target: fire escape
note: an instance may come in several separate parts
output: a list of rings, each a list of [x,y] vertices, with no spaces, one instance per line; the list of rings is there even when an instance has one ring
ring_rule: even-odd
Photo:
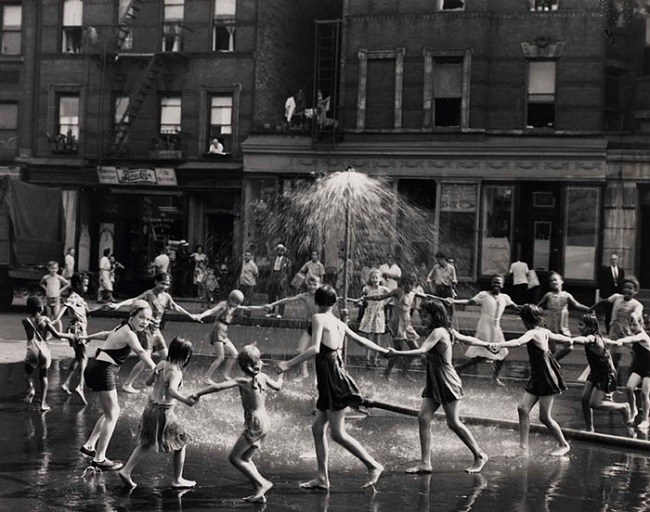
[[[340,49],[341,29],[341,20],[328,20],[326,21],[316,21],[315,30],[315,55],[313,101],[312,138],[313,142],[326,143],[336,143],[339,135],[338,101],[339,91]]]

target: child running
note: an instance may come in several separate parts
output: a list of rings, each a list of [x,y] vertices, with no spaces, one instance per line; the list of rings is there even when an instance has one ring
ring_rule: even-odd
[[[555,395],[567,389],[560,372],[560,367],[550,351],[549,346],[550,340],[562,343],[571,343],[571,338],[558,334],[553,333],[545,328],[542,310],[535,305],[527,304],[521,307],[520,316],[527,330],[524,335],[516,339],[493,344],[496,348],[526,346],[529,355],[531,376],[525,388],[523,396],[518,407],[520,438],[520,448],[525,455],[529,453],[530,410],[539,402],[539,419],[549,430],[558,442],[559,447],[550,454],[554,456],[563,456],[570,451],[570,446],[566,440],[559,426],[552,416],[552,408]]]
[[[150,356],[156,353],[163,359],[167,357],[167,346],[161,331],[161,325],[165,311],[169,309],[183,314],[194,321],[198,321],[198,316],[190,313],[176,303],[168,292],[171,286],[171,276],[167,273],[161,272],[156,275],[154,288],[146,291],[139,296],[114,304],[108,304],[109,309],[119,309],[120,307],[133,305],[136,301],[143,300],[149,304],[152,311],[151,321],[146,329],[138,334],[142,347],[148,352]],[[128,393],[138,393],[133,384],[144,368],[145,363],[141,359],[133,368],[126,381],[122,386],[122,390]]]
[[[55,329],[52,321],[47,317],[43,315],[43,308],[40,298],[36,296],[29,296],[26,302],[26,309],[29,316],[22,319],[22,324],[25,330],[27,339],[24,367],[28,382],[28,392],[24,400],[27,404],[31,403],[35,395],[35,390],[33,373],[37,369],[42,391],[40,410],[44,412],[52,409],[47,403],[48,381],[47,372],[51,364],[51,353],[45,337],[49,335],[59,339],[66,339],[73,343],[75,337],[71,334],[61,333]]]
[[[505,340],[500,324],[505,308],[509,307],[519,310],[520,306],[514,303],[508,294],[500,293],[504,285],[504,279],[502,275],[496,274],[491,277],[491,291],[482,291],[470,299],[457,299],[449,298],[445,300],[449,303],[467,305],[476,304],[481,306],[481,314],[478,321],[475,336],[484,341],[499,343]],[[465,353],[467,361],[456,367],[457,372],[476,365],[481,362],[494,362],[494,367],[492,379],[495,385],[500,386],[504,385],[499,377],[504,361],[508,354],[508,350],[504,347],[495,353],[481,346],[469,346]]]
[[[582,397],[582,410],[586,425],[586,431],[594,433],[593,416],[593,410],[618,411],[622,413],[625,425],[630,424],[632,418],[630,405],[626,403],[616,403],[606,399],[606,395],[615,391],[617,387],[617,373],[614,367],[611,355],[607,345],[620,346],[620,341],[605,340],[600,334],[598,320],[594,314],[583,314],[579,324],[581,336],[572,338],[574,344],[584,345],[586,358],[589,364],[590,372],[585,382]]]
[[[235,315],[238,311],[251,311],[264,309],[265,306],[242,306],[245,299],[243,293],[239,290],[232,290],[229,295],[227,300],[219,302],[215,307],[207,310],[200,314],[196,315],[196,319],[199,321],[208,316],[216,316],[215,322],[209,338],[210,344],[214,347],[216,354],[216,358],[211,364],[205,376],[205,382],[212,384],[216,384],[211,378],[225,360],[224,379],[229,381],[232,377],[232,373],[237,357],[237,351],[234,345],[228,336],[228,327],[233,322]]]
[[[183,370],[189,362],[193,353],[192,343],[182,338],[176,337],[170,343],[167,359],[158,363],[146,381],[146,385],[153,385],[153,392],[144,410],[141,420],[137,439],[138,443],[126,464],[117,473],[127,488],[134,489],[137,485],[132,478],[132,472],[145,454],[153,447],[160,453],[173,452],[173,478],[170,486],[176,488],[190,488],[195,486],[197,482],[183,478],[186,449],[186,445],[192,442],[192,436],[185,431],[173,410],[176,400],[192,407],[196,402],[196,398],[183,396],[180,392],[183,381]]]
[[[53,320],[55,325],[60,332],[62,329],[61,323],[58,319],[59,311],[61,307],[61,293],[68,288],[70,284],[65,278],[58,274],[59,266],[56,261],[49,261],[47,267],[49,273],[42,277],[40,283],[40,287],[44,290],[46,298],[46,305],[45,310],[48,317]]]
[[[366,305],[359,327],[359,331],[363,333],[376,344],[380,345],[380,336],[385,333],[386,328],[385,307],[384,301],[374,301],[366,303],[365,300],[368,296],[372,296],[389,294],[390,290],[381,284],[381,275],[378,269],[372,269],[369,276],[368,283],[363,287],[362,294],[362,300]],[[374,351],[374,356],[371,360],[371,350],[367,349],[365,359],[366,365],[378,366],[378,353]]]
[[[590,308],[580,303],[569,293],[562,290],[563,282],[562,276],[556,272],[551,272],[549,281],[550,289],[542,298],[538,304],[540,308],[548,310],[547,317],[547,327],[551,332],[567,336],[571,336],[569,325],[569,306],[575,309],[585,312],[589,312]],[[568,355],[571,351],[571,347],[566,347],[560,350],[556,351],[555,343],[551,342],[550,346],[556,360],[559,361]]]
[[[263,441],[270,431],[270,423],[265,404],[266,400],[267,387],[274,390],[279,391],[283,384],[282,374],[275,381],[263,372],[260,350],[255,345],[246,345],[238,354],[237,361],[245,377],[225,381],[208,387],[193,395],[197,400],[204,395],[236,387],[239,388],[244,410],[244,431],[239,437],[229,455],[230,462],[252,482],[254,489],[254,494],[243,498],[244,501],[256,503],[266,503],[266,493],[272,488],[273,484],[261,475],[252,459],[260,448]]]
[[[626,385],[626,391],[630,407],[632,421],[637,417],[638,412],[635,393],[637,387],[641,384],[642,418],[638,426],[639,429],[645,430],[650,427],[649,417],[650,413],[650,337],[647,331],[650,330],[650,317],[646,314],[641,321],[645,322],[643,327],[637,316],[632,316],[629,322],[632,335],[617,339],[620,344],[627,344],[632,343],[633,359],[632,365],[630,369],[630,376]]]
[[[273,311],[276,306],[294,302],[300,303],[303,306],[304,316],[309,322],[313,315],[318,311],[314,301],[314,295],[316,290],[320,285],[320,278],[310,275],[306,279],[307,291],[294,296],[278,300],[265,306],[269,312]],[[311,338],[311,325],[309,324],[306,329],[302,331],[298,346],[298,353],[302,353],[308,346]],[[304,362],[301,366],[301,375],[294,380],[298,381],[303,380],[309,377],[308,363]]]
[[[318,287],[315,293],[315,302],[320,311],[312,317],[312,334],[310,347],[302,353],[288,361],[278,363],[277,368],[280,374],[315,356],[318,397],[316,404],[317,409],[312,427],[318,466],[318,474],[315,479],[300,484],[301,489],[316,490],[328,490],[330,486],[328,463],[328,447],[326,435],[329,426],[331,427],[332,439],[360,460],[368,469],[370,475],[363,488],[374,487],[385,468],[371,456],[356,439],[349,435],[345,427],[345,408],[349,406],[358,407],[362,404],[363,400],[355,383],[343,367],[341,353],[346,335],[361,345],[384,353],[388,351],[354,332],[333,314],[332,310],[337,300],[336,292],[330,285]]]
[[[458,417],[458,402],[463,396],[462,383],[452,364],[452,343],[455,338],[470,344],[488,347],[489,343],[467,336],[451,332],[452,321],[444,305],[437,300],[424,303],[421,309],[423,323],[433,330],[419,348],[406,351],[398,351],[389,348],[388,358],[399,356],[412,357],[426,355],[426,384],[422,394],[423,398],[418,416],[421,451],[421,459],[419,464],[405,471],[411,474],[432,473],[431,452],[431,424],[434,414],[441,405],[444,409],[449,427],[471,451],[474,457],[474,464],[466,469],[466,473],[479,473],[489,458],[480,448],[471,433]]]
[[[87,334],[88,319],[87,316],[91,311],[83,297],[87,290],[88,286],[88,277],[84,275],[75,273],[71,278],[71,287],[72,291],[66,300],[58,315],[57,320],[60,320],[67,311],[68,315],[68,325],[67,332],[74,334],[74,339],[69,342],[74,351],[74,359],[70,367],[69,373],[61,387],[67,394],[71,394],[70,385],[73,376],[78,368],[79,370],[79,384],[74,390],[85,404],[87,403],[84,391],[84,381],[83,376],[88,360],[86,352],[86,342],[84,338]]]

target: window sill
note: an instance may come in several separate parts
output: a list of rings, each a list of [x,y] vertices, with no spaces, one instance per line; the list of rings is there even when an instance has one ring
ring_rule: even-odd
[[[21,53],[17,55],[15,54],[0,54],[0,63],[13,63],[20,64],[24,62],[24,58]]]

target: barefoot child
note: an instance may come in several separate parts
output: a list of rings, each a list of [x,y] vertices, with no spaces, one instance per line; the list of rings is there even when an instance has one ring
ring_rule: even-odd
[[[467,305],[476,304],[481,306],[481,313],[476,329],[475,336],[484,341],[498,343],[505,340],[500,323],[505,308],[510,307],[518,310],[519,308],[507,294],[501,293],[504,283],[504,277],[496,273],[491,279],[491,291],[482,291],[470,299],[447,299],[447,303]],[[494,362],[494,368],[492,377],[494,384],[501,386],[505,385],[498,378],[508,352],[505,347],[495,353],[483,347],[477,346],[469,346],[465,353],[467,361],[455,368],[460,371],[482,362]]]
[[[301,354],[288,361],[278,363],[278,372],[285,372],[315,356],[318,397],[316,404],[316,413],[312,427],[318,465],[318,473],[317,478],[299,485],[304,489],[328,490],[330,485],[328,467],[328,449],[326,433],[331,426],[332,439],[360,460],[368,468],[369,476],[363,488],[374,486],[385,468],[369,454],[358,441],[348,434],[345,427],[345,409],[349,406],[359,407],[363,400],[355,383],[343,367],[341,353],[345,336],[368,348],[387,354],[387,350],[353,332],[347,325],[334,316],[332,310],[337,300],[336,292],[330,285],[318,287],[315,293],[315,301],[320,311],[311,319],[312,328],[311,345]]]
[[[598,320],[594,314],[586,314],[581,317],[579,326],[582,336],[571,338],[574,344],[584,345],[586,358],[589,364],[590,372],[586,380],[582,396],[582,410],[586,425],[586,431],[594,433],[593,418],[593,410],[620,411],[623,416],[624,423],[629,424],[632,419],[630,405],[626,403],[616,403],[606,399],[606,394],[613,393],[617,387],[617,374],[607,345],[620,346],[620,341],[612,341],[603,339],[599,331]]]
[[[143,348],[148,351],[150,356],[156,353],[163,359],[167,357],[167,346],[161,328],[164,313],[168,309],[181,313],[193,320],[197,321],[197,315],[191,314],[175,302],[168,292],[171,286],[171,278],[169,274],[161,271],[156,275],[154,288],[146,291],[139,296],[114,304],[109,304],[108,308],[117,309],[124,306],[130,306],[140,300],[147,301],[152,311],[151,321],[147,328],[138,335]],[[139,393],[133,386],[135,381],[142,371],[145,363],[140,360],[133,368],[126,381],[122,386],[122,390],[128,393]]]
[[[196,403],[196,398],[183,396],[180,392],[183,380],[183,370],[190,361],[193,351],[192,343],[176,336],[170,343],[167,359],[158,363],[146,381],[146,385],[153,385],[153,392],[143,412],[138,433],[138,445],[134,450],[126,464],[117,473],[127,488],[134,489],[137,485],[132,478],[132,472],[145,454],[154,447],[159,453],[173,452],[173,468],[174,473],[171,486],[175,488],[190,488],[196,485],[195,481],[183,479],[186,445],[192,442],[192,436],[185,432],[173,410],[175,400],[182,402],[191,407]]]
[[[423,323],[433,330],[418,349],[405,351],[396,351],[390,348],[387,357],[405,356],[410,357],[426,355],[426,386],[422,393],[422,403],[418,417],[421,448],[421,459],[419,464],[405,471],[409,474],[432,473],[431,454],[431,422],[436,411],[442,405],[447,417],[447,423],[449,427],[471,451],[474,457],[474,464],[465,470],[469,473],[479,473],[489,458],[480,448],[471,433],[458,417],[458,402],[463,396],[461,381],[452,364],[452,342],[455,337],[468,343],[488,347],[488,343],[452,332],[451,328],[452,322],[444,305],[438,299],[424,304],[421,309]]]
[[[516,339],[493,344],[496,348],[526,346],[529,355],[531,376],[525,388],[523,396],[518,407],[520,438],[520,447],[524,453],[528,453],[530,422],[529,414],[534,405],[539,402],[540,420],[557,440],[559,448],[550,453],[554,456],[562,456],[570,451],[570,446],[565,439],[560,427],[551,416],[554,397],[566,389],[560,370],[560,366],[554,358],[549,348],[549,341],[553,341],[571,344],[571,338],[559,334],[555,334],[544,327],[544,321],[542,311],[539,307],[531,304],[526,304],[521,307],[520,316],[528,332]]]
[[[72,292],[68,297],[63,305],[57,318],[59,321],[67,311],[68,315],[68,325],[67,332],[74,334],[74,340],[69,342],[73,349],[75,357],[70,367],[69,374],[61,387],[67,394],[71,394],[70,385],[73,376],[78,367],[80,377],[78,386],[74,390],[79,396],[84,403],[87,403],[84,392],[84,381],[83,376],[88,360],[86,352],[86,341],[82,338],[87,335],[87,331],[88,321],[87,316],[91,311],[88,306],[87,302],[83,299],[83,294],[87,291],[88,283],[88,277],[80,274],[73,274],[71,278],[71,286]]]
[[[29,296],[26,302],[26,309],[29,316],[22,319],[22,324],[25,330],[27,338],[26,351],[24,366],[28,381],[28,393],[24,399],[24,403],[31,403],[35,395],[34,379],[33,374],[34,370],[38,371],[42,392],[40,411],[48,411],[52,408],[47,404],[48,381],[47,372],[51,364],[51,353],[45,337],[49,335],[59,339],[66,339],[72,342],[74,339],[74,335],[61,333],[55,329],[52,321],[47,317],[43,315],[43,308],[40,298],[36,296]]]
[[[245,298],[242,292],[238,290],[232,290],[229,295],[227,300],[219,302],[215,307],[207,310],[195,317],[200,321],[204,318],[212,315],[217,316],[209,338],[210,344],[214,347],[216,355],[215,359],[211,364],[205,376],[205,380],[209,383],[215,384],[211,377],[225,360],[224,379],[229,381],[232,377],[232,373],[237,357],[237,351],[234,345],[228,336],[228,326],[233,322],[235,315],[238,311],[246,311],[259,310],[264,308],[264,306],[242,306]]]
[[[385,333],[386,328],[385,309],[384,301],[378,301],[366,302],[365,298],[369,296],[384,295],[390,293],[389,289],[381,285],[381,275],[378,269],[372,269],[370,273],[368,282],[364,287],[362,291],[363,301],[366,305],[359,327],[359,331],[365,334],[370,339],[378,345],[380,345],[380,336]],[[366,365],[378,366],[378,353],[374,351],[374,356],[371,363],[371,350],[366,350]]]
[[[550,276],[550,291],[545,294],[538,304],[538,307],[548,309],[547,318],[547,326],[550,331],[554,333],[566,336],[571,336],[569,325],[569,306],[575,309],[585,312],[589,312],[590,308],[580,303],[569,293],[562,290],[563,282],[562,276],[556,272],[552,272]],[[571,347],[566,347],[561,350],[556,351],[554,342],[550,344],[555,359],[558,361],[567,356],[571,351]]]
[[[61,293],[69,287],[69,282],[58,273],[60,267],[56,261],[48,261],[48,273],[40,280],[40,287],[45,291],[46,301],[45,312],[48,317],[53,320],[55,325],[59,331],[62,330],[61,321],[57,320],[61,304]]]
[[[291,297],[281,299],[270,304],[266,305],[267,310],[273,311],[276,306],[286,304],[292,302],[298,302],[303,306],[303,310],[305,314],[304,318],[309,321],[313,315],[318,311],[314,301],[314,294],[316,290],[320,285],[320,278],[310,275],[306,279],[307,291]],[[301,334],[298,346],[298,353],[302,353],[308,346],[311,338],[311,324]],[[309,377],[308,363],[304,362],[301,366],[301,375],[295,380],[303,380]]]
[[[631,317],[629,322],[632,335],[617,339],[620,344],[632,344],[633,358],[633,362],[629,372],[631,373],[626,386],[626,391],[631,411],[631,416],[632,420],[637,417],[638,412],[635,393],[637,387],[641,384],[642,416],[642,422],[637,426],[641,429],[648,429],[650,425],[649,421],[650,409],[650,337],[647,332],[650,328],[650,318],[646,314],[641,321],[635,316]],[[641,325],[642,320],[645,325]]]
[[[226,381],[207,387],[194,395],[197,399],[204,395],[232,388],[238,387],[241,395],[245,422],[244,431],[239,437],[229,456],[230,462],[252,482],[254,489],[254,494],[242,500],[257,503],[266,503],[265,494],[272,488],[273,484],[261,475],[252,459],[259,449],[270,430],[269,418],[265,406],[267,387],[273,390],[279,391],[283,383],[282,375],[275,381],[261,371],[262,367],[261,354],[257,347],[253,345],[247,345],[238,354],[237,361],[245,377]]]

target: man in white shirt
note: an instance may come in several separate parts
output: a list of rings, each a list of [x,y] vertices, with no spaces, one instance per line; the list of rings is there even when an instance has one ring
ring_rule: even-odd
[[[514,301],[519,304],[527,303],[528,296],[528,281],[527,274],[529,270],[527,263],[517,260],[510,265],[509,274],[512,274],[513,286],[513,293],[511,294]]]
[[[160,252],[160,253],[154,260],[154,265],[156,268],[156,274],[161,273],[168,273],[170,263],[170,259],[168,255],[168,250],[167,246],[162,246]]]
[[[285,255],[287,251],[286,247],[282,244],[278,244],[275,249],[276,257],[271,260],[271,269],[268,287],[269,303],[273,302],[286,297],[288,293],[289,277],[291,270],[291,261]],[[285,309],[285,305],[279,305],[277,311],[277,318],[281,318],[284,314]],[[269,312],[269,316],[273,314]]]
[[[305,263],[300,270],[301,273],[305,274],[306,278],[313,277],[318,278],[320,283],[324,283],[325,268],[319,260],[319,251],[312,251],[311,256],[311,260]]]
[[[71,279],[72,275],[74,274],[75,268],[75,249],[71,247],[68,250],[65,256],[64,263],[64,268],[62,273],[63,277],[67,279]]]
[[[379,267],[379,271],[382,275],[382,278],[386,287],[390,290],[396,289],[398,285],[398,280],[401,279],[402,273],[400,267],[396,263],[393,255],[389,254],[386,259],[386,263],[381,264]]]
[[[244,295],[244,305],[250,305],[252,296],[254,292],[254,289],[257,283],[257,278],[259,274],[258,267],[252,259],[252,254],[249,250],[244,253],[244,258],[238,281],[238,286]]]

